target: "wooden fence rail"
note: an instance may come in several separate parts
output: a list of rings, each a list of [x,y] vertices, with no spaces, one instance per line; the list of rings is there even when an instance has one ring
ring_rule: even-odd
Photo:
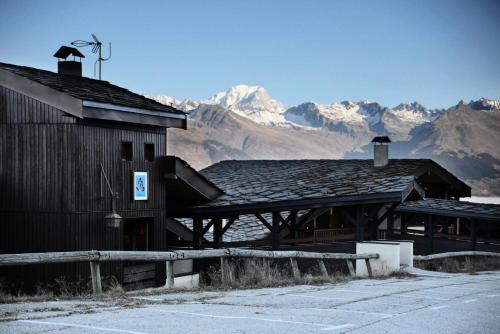
[[[371,277],[371,270],[370,259],[376,259],[380,256],[374,253],[360,254],[332,253],[323,253],[296,251],[272,251],[231,248],[225,249],[197,250],[180,250],[163,252],[137,251],[88,251],[66,252],[38,253],[6,254],[0,254],[0,266],[12,266],[36,264],[68,263],[73,262],[89,262],[92,276],[92,284],[94,293],[102,293],[99,263],[113,261],[167,261],[166,279],[167,287],[173,287],[174,281],[173,263],[177,260],[212,258],[221,258],[221,265],[223,279],[232,276],[225,272],[228,257],[278,259],[290,259],[294,277],[299,279],[300,273],[295,259],[314,259],[318,260],[322,275],[328,275],[323,260],[328,259],[345,260],[349,269],[350,274],[354,275],[353,263],[358,260],[364,259]]]
[[[451,257],[474,256],[483,256],[500,257],[500,253],[489,252],[479,251],[461,251],[459,252],[448,252],[428,255],[422,256],[424,255],[415,255],[414,254],[413,259],[419,261],[427,261],[431,260],[447,258]]]

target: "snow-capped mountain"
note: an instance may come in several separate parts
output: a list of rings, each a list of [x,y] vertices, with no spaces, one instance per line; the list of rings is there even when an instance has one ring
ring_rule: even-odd
[[[249,118],[258,123],[268,125],[277,125],[285,122],[282,114],[285,110],[283,104],[274,99],[272,99],[263,87],[257,86],[237,85],[224,92],[220,92],[214,95],[201,103],[212,105],[219,105],[227,110],[232,111],[242,116]]]
[[[421,157],[434,159],[472,185],[476,194],[500,194],[500,146],[498,146],[500,122],[500,100],[482,99],[468,103],[462,102],[446,110],[435,110],[426,108],[416,102],[400,104],[392,108],[382,106],[378,103],[365,101],[354,102],[346,101],[327,104],[308,102],[285,109],[283,104],[270,97],[263,87],[239,85],[219,93],[204,101],[180,100],[166,96],[155,97],[157,101],[171,105],[189,113],[189,131],[171,131],[169,154],[178,154],[199,169],[222,159],[289,159],[312,158],[371,158],[371,139],[377,135],[389,135],[392,140],[391,153],[392,157]]]
[[[396,139],[407,139],[410,131],[416,126],[433,121],[442,114],[444,110],[429,110],[416,102],[401,104],[394,108],[384,107],[375,102],[361,101],[357,102],[345,101],[328,104],[324,104],[313,102],[308,102],[286,109],[282,103],[272,98],[264,88],[259,86],[237,85],[223,92],[217,93],[205,100],[198,102],[187,99],[183,101],[167,96],[156,96],[156,101],[173,106],[190,113],[193,118],[200,104],[215,105],[220,106],[226,110],[248,118],[254,122],[268,126],[279,127],[300,127],[308,129],[338,131],[355,137],[369,132],[392,135]]]
[[[470,107],[476,110],[491,111],[496,111],[500,110],[500,100],[495,100],[483,98],[480,99],[476,101],[471,101],[469,104]]]
[[[154,97],[151,97],[146,94],[144,94],[145,96],[153,99],[160,103],[174,107],[178,109],[186,112],[190,112],[194,110],[199,107],[199,102],[194,101],[189,99],[185,99],[181,101],[172,97],[163,95],[158,96]]]

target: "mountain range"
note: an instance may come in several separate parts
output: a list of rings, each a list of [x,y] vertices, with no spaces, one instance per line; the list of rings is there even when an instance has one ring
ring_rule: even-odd
[[[484,98],[466,103],[461,101],[456,105],[446,109],[428,109],[417,102],[400,104],[394,107],[386,107],[375,102],[361,101],[355,102],[345,101],[328,104],[309,102],[287,108],[280,102],[272,98],[262,86],[237,85],[224,92],[220,92],[205,100],[197,101],[187,99],[182,101],[166,96],[152,97],[157,101],[170,105],[189,113],[188,131],[169,130],[169,154],[178,155],[198,169],[224,159],[315,159],[372,158],[371,138],[378,135],[388,135],[393,142],[390,149],[390,157],[432,158],[463,179],[472,186],[474,195],[500,196],[500,101]]]

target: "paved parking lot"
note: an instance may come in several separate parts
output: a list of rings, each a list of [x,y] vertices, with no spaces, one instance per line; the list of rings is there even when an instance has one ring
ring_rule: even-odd
[[[160,295],[134,297],[119,304],[108,301],[67,301],[59,302],[1,305],[3,320],[0,324],[0,333],[177,333],[311,333],[315,332],[350,333],[498,333],[500,320],[500,271],[475,275],[445,275],[441,277],[421,277],[405,279],[359,280],[335,285],[301,286],[248,290],[172,293]]]

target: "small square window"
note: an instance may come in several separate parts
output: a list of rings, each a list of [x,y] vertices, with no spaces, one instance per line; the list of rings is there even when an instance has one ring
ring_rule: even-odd
[[[154,144],[149,143],[145,143],[147,144],[144,144],[144,157],[146,161],[150,161],[150,162],[154,161],[155,157]]]
[[[122,142],[121,150],[121,154],[122,160],[128,161],[132,161],[133,159],[133,149],[132,142]]]

